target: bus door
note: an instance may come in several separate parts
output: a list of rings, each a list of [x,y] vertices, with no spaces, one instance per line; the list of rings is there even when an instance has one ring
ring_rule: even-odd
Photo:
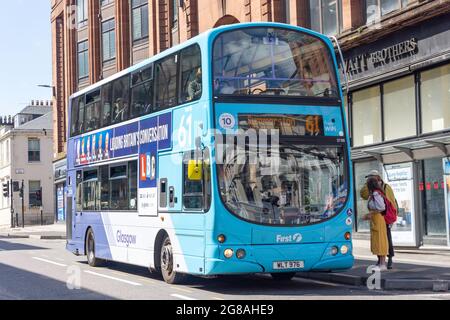
[[[201,173],[195,173],[196,176],[192,176],[192,172],[187,172],[191,164],[191,170],[201,170],[201,161],[199,158],[195,164],[192,160],[195,151],[189,150],[190,151],[174,153],[170,155],[164,155],[159,157],[159,180],[158,190],[160,215],[168,214],[173,230],[172,234],[177,238],[171,242],[179,247],[177,249],[174,245],[174,254],[185,261],[186,270],[179,270],[200,274],[204,272],[204,265],[205,233],[204,229],[205,223],[203,188],[203,178]],[[188,179],[189,173],[191,174],[190,180]],[[197,168],[192,167],[197,165]]]

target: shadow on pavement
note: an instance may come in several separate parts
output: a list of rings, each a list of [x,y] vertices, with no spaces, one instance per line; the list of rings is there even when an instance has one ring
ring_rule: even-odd
[[[96,300],[115,299],[113,298],[90,290],[82,289],[68,289],[65,282],[60,281],[35,273],[13,267],[0,263],[0,300],[16,300],[20,299],[39,300],[64,300],[71,299]]]
[[[48,248],[25,244],[7,241],[4,241],[0,240],[0,252],[3,251],[7,251],[26,250],[48,250]]]

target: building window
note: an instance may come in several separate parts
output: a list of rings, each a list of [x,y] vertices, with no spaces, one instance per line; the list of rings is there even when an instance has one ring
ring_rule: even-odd
[[[29,206],[30,208],[34,207],[38,207],[42,206],[42,201],[41,182],[39,181],[29,181]]]
[[[339,33],[343,30],[342,9],[342,0],[309,0],[310,10],[310,23],[311,29],[322,33],[328,35],[335,35]]]
[[[353,138],[353,146],[359,146],[377,143],[382,141],[381,132],[381,108],[380,89],[378,85],[370,88],[354,92],[352,96],[352,122],[353,126],[352,130]]]
[[[416,116],[415,89],[414,76],[409,76],[394,81],[388,82],[383,85],[383,106],[384,128],[385,140],[391,140],[416,135]]]
[[[427,133],[446,129],[450,127],[450,65],[446,65],[444,66],[425,71],[421,73],[421,93],[422,127],[423,133]]]
[[[148,0],[132,0],[132,31],[133,43],[140,40],[147,39],[149,35],[148,10]]]
[[[370,23],[379,20],[383,16],[401,8],[408,6],[408,0],[365,0],[366,23]]]
[[[102,7],[114,2],[114,0],[100,0],[100,3]]]
[[[103,58],[103,62],[109,61],[115,58],[116,56],[115,33],[115,19],[110,19],[110,20],[103,22],[102,23],[102,38]]]
[[[29,138],[28,141],[28,161],[31,162],[39,162],[40,160],[40,140],[36,138]]]
[[[179,0],[172,0],[172,6],[171,11],[172,15],[171,20],[171,26],[172,42],[172,46],[175,45],[179,44],[180,41],[179,36]]]
[[[86,0],[77,0],[77,17],[78,27],[83,27],[87,25],[88,15],[88,1]]]
[[[89,69],[88,48],[88,42],[87,40],[78,43],[78,76],[79,80],[83,79],[88,77],[89,73]]]

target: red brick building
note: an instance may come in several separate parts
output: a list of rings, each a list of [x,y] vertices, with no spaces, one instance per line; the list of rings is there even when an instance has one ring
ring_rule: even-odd
[[[413,173],[411,180],[414,186],[425,185],[434,179],[433,185],[443,186],[443,169],[434,169],[449,153],[447,147],[450,141],[450,109],[450,44],[449,23],[450,1],[446,0],[51,0],[53,49],[54,121],[54,147],[55,169],[65,172],[61,160],[65,159],[68,97],[74,92],[213,27],[231,23],[257,21],[274,21],[310,28],[329,35],[336,35],[340,41],[346,62],[346,69],[350,77],[347,114],[349,119],[355,175],[354,182],[358,188],[367,170],[410,161]],[[447,195],[438,187],[440,193],[431,194],[427,188],[413,188],[410,196],[413,200],[402,203],[405,212],[403,230],[409,230],[408,237],[401,236],[397,241],[412,245],[450,243],[450,228],[444,203]],[[367,231],[367,226],[358,220],[357,231]],[[363,202],[357,202],[356,212],[363,210]],[[60,173],[58,182],[64,183],[64,175]],[[440,204],[434,207],[432,202]]]

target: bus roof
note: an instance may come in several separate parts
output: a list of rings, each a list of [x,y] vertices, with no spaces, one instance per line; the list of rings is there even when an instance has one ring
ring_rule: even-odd
[[[282,23],[270,22],[250,22],[248,23],[239,23],[221,26],[216,28],[210,29],[182,43],[167,49],[132,66],[120,71],[81,90],[72,94],[68,99],[72,99],[76,97],[90,92],[100,87],[105,84],[142,68],[151,63],[191,45],[195,43],[199,43],[209,38],[217,36],[217,34],[236,29],[254,27],[271,27],[286,28],[299,31],[304,32],[319,38],[327,43],[328,46],[332,48],[332,44],[329,38],[315,31],[301,27]]]

